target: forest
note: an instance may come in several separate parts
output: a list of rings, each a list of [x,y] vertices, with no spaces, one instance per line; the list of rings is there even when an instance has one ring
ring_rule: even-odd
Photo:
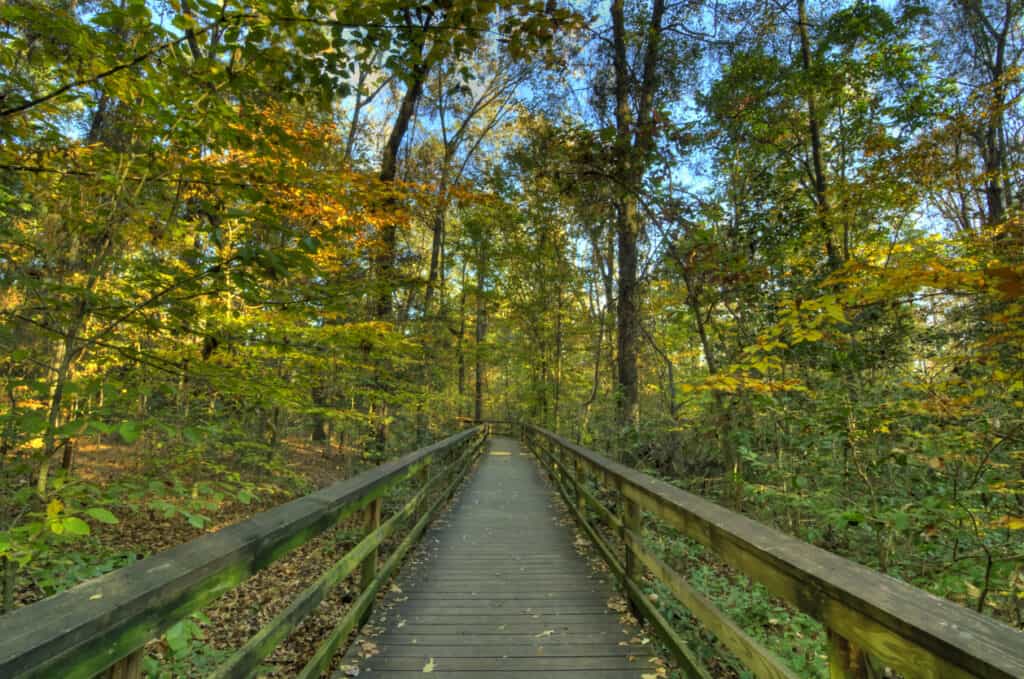
[[[6,0],[0,7],[0,567],[4,613],[357,473],[484,420],[529,422],[830,551],[1024,631],[1024,0]],[[689,576],[803,676],[826,676],[820,630],[681,540],[661,547],[689,563]],[[150,676],[204,676],[203,662],[231,644],[200,617],[174,627],[145,665]]]

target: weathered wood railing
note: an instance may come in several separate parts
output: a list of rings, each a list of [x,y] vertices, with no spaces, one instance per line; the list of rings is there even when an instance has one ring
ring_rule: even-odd
[[[487,426],[489,435],[506,436],[516,438],[521,438],[522,426],[520,422],[512,420],[486,419],[477,420],[472,418],[457,418],[459,422],[464,422],[468,425],[483,426]]]
[[[319,677],[351,630],[367,617],[377,591],[390,577],[440,507],[451,496],[471,466],[486,435],[487,426],[476,426],[367,472],[159,554],[49,598],[0,617],[0,677],[58,677],[62,679],[88,678],[109,670],[108,676],[125,679],[139,675],[142,647],[180,619],[200,609],[256,572],[359,510],[366,514],[366,533],[362,540],[304,591],[219,668],[215,677],[251,677],[259,664],[337,584],[360,567],[361,592],[298,676],[306,678]],[[381,522],[382,497],[399,483],[416,475],[421,481],[418,491],[392,516]],[[378,549],[408,518],[416,521],[385,562],[378,567]]]
[[[772,594],[822,622],[828,631],[830,676],[834,678],[868,678],[876,674],[879,662],[906,677],[1024,679],[1024,635],[1008,626],[784,534],[706,500],[610,460],[544,429],[524,424],[523,439],[547,469],[577,521],[622,583],[634,609],[657,629],[688,676],[711,677],[640,587],[645,570],[667,587],[684,607],[757,677],[795,679],[796,675],[648,548],[643,540],[645,512],[707,547],[724,562],[767,587]],[[592,523],[591,517],[598,519],[622,544],[624,559]],[[613,493],[619,511],[610,510],[596,496],[605,492]]]

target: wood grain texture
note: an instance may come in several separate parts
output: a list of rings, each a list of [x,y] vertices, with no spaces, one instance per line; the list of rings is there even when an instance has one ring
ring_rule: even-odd
[[[250,575],[331,526],[341,518],[366,506],[398,481],[418,472],[429,460],[446,455],[480,434],[481,428],[470,429],[354,477],[255,516],[250,519],[199,538],[0,617],[0,677],[58,677],[65,679],[92,677],[162,633],[169,626],[223,594]]]
[[[554,495],[541,476],[535,462],[513,439],[491,438],[490,449],[450,510],[425,534],[419,550],[402,571],[394,586],[358,640],[351,646],[338,677],[346,677],[358,667],[361,676],[398,677],[422,673],[429,663],[434,676],[483,677],[554,677],[637,678],[654,670],[648,646],[629,642],[639,634],[607,606],[614,593],[606,575],[595,574],[574,547],[568,521],[556,509]]]
[[[1024,677],[1024,635],[1008,626],[787,535],[671,485],[613,461],[542,428],[525,425],[526,434],[580,458],[591,476],[603,481],[605,487],[620,488],[626,498],[712,550],[727,563],[765,585],[769,591],[821,621],[859,647],[910,677],[1013,679]]]

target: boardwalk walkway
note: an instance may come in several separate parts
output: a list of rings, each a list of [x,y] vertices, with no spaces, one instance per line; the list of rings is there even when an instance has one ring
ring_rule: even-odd
[[[560,679],[619,679],[654,672],[649,647],[629,644],[636,632],[620,622],[620,614],[607,607],[614,590],[606,577],[593,572],[574,548],[572,534],[555,506],[555,495],[543,479],[537,463],[514,439],[493,438],[475,473],[467,482],[448,513],[425,534],[419,550],[351,648],[339,677],[410,677],[428,672],[437,677],[472,679],[485,676],[506,679],[553,677]]]

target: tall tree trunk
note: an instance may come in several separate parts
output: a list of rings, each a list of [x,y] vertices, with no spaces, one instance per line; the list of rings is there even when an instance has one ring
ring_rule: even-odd
[[[438,206],[435,212],[432,224],[432,243],[428,277],[425,290],[423,306],[424,315],[428,315],[439,277],[442,245],[446,221],[447,203],[445,199],[443,204]]]
[[[429,67],[424,61],[415,67],[384,150],[379,178],[383,183],[391,183],[396,179],[399,152],[423,89],[424,83]],[[394,267],[397,254],[398,228],[396,222],[388,222],[381,229],[379,250],[373,259],[378,289],[374,316],[383,321],[393,320]],[[375,429],[376,449],[382,453],[386,450],[388,432],[387,419],[388,408],[386,402],[382,402],[377,410],[378,418]],[[393,198],[388,198],[384,211],[389,211],[397,207],[397,201]],[[379,379],[376,384],[381,392],[386,389]]]
[[[43,439],[43,452],[37,478],[37,492],[45,496],[51,462],[57,448],[56,431],[62,424],[63,393],[70,378],[75,354],[75,345],[74,340],[78,324],[75,324],[57,344],[53,362],[54,379],[51,385],[48,402],[47,424]]]
[[[461,276],[461,286],[459,310],[459,323],[456,344],[458,371],[458,404],[457,411],[458,415],[463,416],[465,412],[466,370],[465,345],[466,321],[466,264],[464,260],[462,267]]]
[[[628,195],[621,203],[617,227],[618,281],[617,320],[617,371],[618,386],[617,401],[620,424],[636,426],[639,422],[638,345],[640,316],[638,280],[637,276],[639,224],[635,199]]]
[[[367,72],[361,65],[360,67],[356,86],[355,99],[349,129],[347,133],[343,159],[346,164],[351,163],[353,155],[355,142],[357,136],[360,116],[364,104],[363,99],[363,88],[366,82]]]
[[[428,276],[425,291],[423,307],[424,316],[428,314],[440,274],[441,255],[445,232],[446,219],[449,200],[448,195],[449,167],[451,160],[451,152],[446,144],[441,175],[438,186],[438,194],[432,222],[432,234],[431,253]]]
[[[383,153],[381,169],[378,179],[387,183],[393,182],[397,177],[398,157],[400,149],[422,93],[429,68],[424,62],[413,70],[412,78],[405,92]],[[375,316],[379,319],[386,320],[392,315],[393,271],[397,247],[397,225],[391,221],[381,228],[380,248],[374,259],[379,290]],[[394,207],[395,199],[389,199],[386,208]]]
[[[559,284],[556,300],[555,336],[554,379],[553,410],[553,417],[554,431],[559,431],[560,425],[560,406],[562,367],[563,339],[562,314],[562,295],[561,284]]]
[[[661,52],[660,47],[665,9],[665,0],[653,0],[649,22],[643,33],[642,71],[638,83],[631,76],[627,45],[632,41],[627,32],[624,0],[612,0],[610,6],[613,31],[613,53],[618,191],[616,233],[618,249],[617,355],[617,407],[620,424],[635,427],[639,422],[638,350],[640,331],[640,303],[638,273],[639,243],[643,229],[638,203],[649,158],[655,140],[654,101],[659,81],[657,73]],[[636,93],[637,111],[634,121],[632,92]]]
[[[486,277],[485,266],[482,256],[477,268],[477,297],[476,320],[475,378],[474,418],[477,422],[482,420],[484,412],[483,403],[486,383],[485,374],[485,362],[483,354],[483,345],[486,338],[487,326],[487,313],[486,300],[484,294],[484,288]]]
[[[621,424],[634,425],[638,423],[639,408],[637,376],[637,346],[638,324],[637,293],[638,221],[634,163],[632,107],[630,97],[632,81],[628,63],[624,0],[612,0],[610,7],[613,26],[613,61],[615,77],[615,112],[617,131],[618,172],[622,194],[618,202],[616,223],[618,279],[617,324],[617,389],[616,398],[618,417]]]
[[[830,270],[837,268],[841,262],[840,255],[835,244],[830,223],[830,205],[828,193],[828,184],[823,157],[822,142],[816,97],[811,79],[812,59],[806,5],[806,0],[797,0],[798,19],[797,23],[800,43],[802,68],[807,79],[805,84],[808,125],[811,147],[811,155],[815,202],[819,227],[825,240],[826,254]]]

